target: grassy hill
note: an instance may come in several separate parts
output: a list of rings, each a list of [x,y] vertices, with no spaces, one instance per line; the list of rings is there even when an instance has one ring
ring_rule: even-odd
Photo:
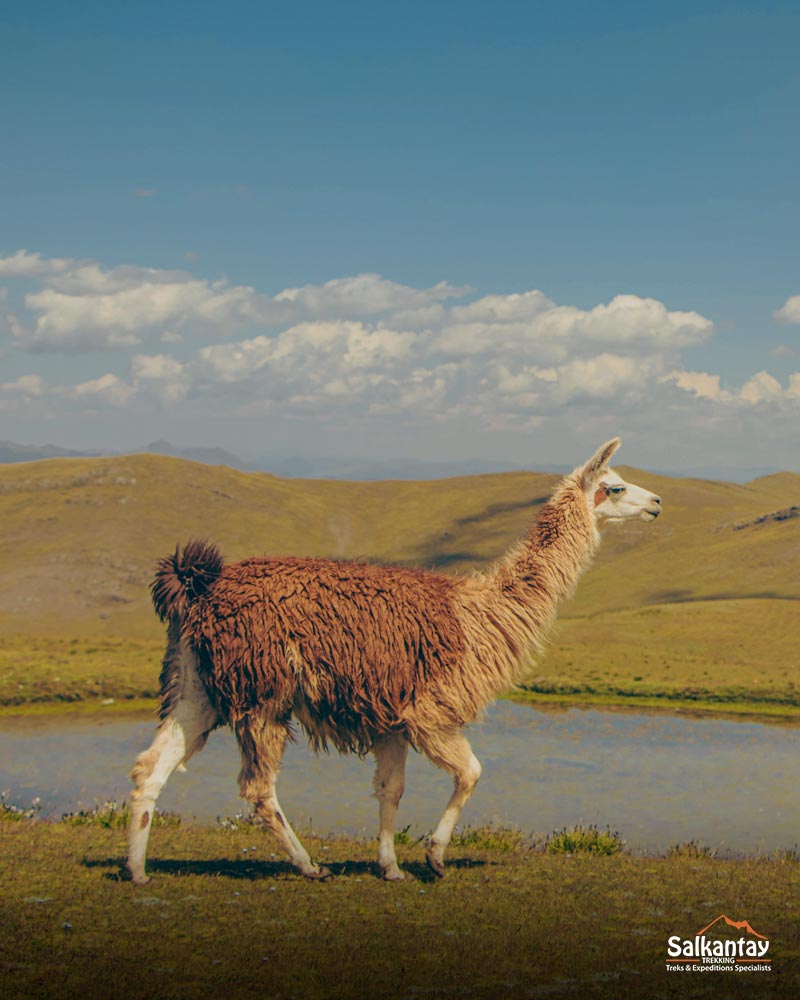
[[[124,697],[153,693],[163,634],[150,608],[148,588],[155,560],[190,535],[218,540],[228,560],[265,553],[311,554],[393,561],[461,572],[486,565],[524,532],[558,477],[532,473],[508,473],[423,482],[353,482],[288,480],[151,454],[91,459],[57,459],[0,467],[0,637],[0,703],[97,695]],[[621,467],[622,474],[662,495],[665,513],[653,526],[637,523],[608,528],[598,561],[582,580],[575,600],[565,607],[549,653],[532,671],[531,689],[550,696],[565,694],[619,699],[627,696],[749,700],[798,705],[796,636],[800,622],[800,510],[800,475],[784,473],[742,485],[662,477]]]

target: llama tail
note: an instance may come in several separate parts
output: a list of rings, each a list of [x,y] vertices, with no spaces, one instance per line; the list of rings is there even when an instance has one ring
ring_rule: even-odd
[[[218,547],[214,544],[199,540],[192,540],[181,549],[179,545],[173,554],[159,560],[151,591],[154,608],[162,622],[174,617],[183,618],[190,604],[210,590],[222,571],[224,563]]]

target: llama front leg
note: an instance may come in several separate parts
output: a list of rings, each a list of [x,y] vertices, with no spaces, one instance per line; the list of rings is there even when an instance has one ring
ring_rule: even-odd
[[[288,736],[287,724],[250,716],[237,723],[235,729],[242,755],[242,767],[239,777],[240,793],[243,798],[253,803],[256,813],[276,837],[292,862],[305,877],[311,879],[324,879],[331,875],[330,870],[313,862],[294,831],[279,804],[275,790],[276,780]]]
[[[431,762],[452,774],[454,779],[454,790],[438,825],[431,836],[426,855],[427,864],[439,878],[445,875],[444,853],[451,840],[454,828],[464,807],[481,776],[481,765],[473,753],[468,741],[461,732],[456,731],[423,744],[421,748]]]
[[[404,790],[405,778],[405,768],[408,751],[408,743],[404,737],[395,735],[376,745],[373,749],[377,764],[374,779],[375,796],[379,799],[380,822],[379,843],[379,862],[385,881],[403,880],[404,876],[398,866],[395,852],[394,839],[395,820],[398,806]]]
[[[127,867],[135,884],[144,884],[149,881],[145,871],[146,852],[156,801],[168,778],[178,766],[202,748],[210,731],[217,723],[216,714],[208,702],[179,701],[171,714],[159,726],[151,746],[138,756],[131,774],[134,787],[130,797],[130,813],[128,833],[128,850]]]

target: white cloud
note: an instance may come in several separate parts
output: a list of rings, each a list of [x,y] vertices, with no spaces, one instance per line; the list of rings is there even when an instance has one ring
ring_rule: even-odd
[[[696,312],[669,311],[663,303],[630,295],[621,295],[590,310],[556,305],[536,290],[525,295],[487,296],[468,306],[453,308],[431,345],[431,350],[448,356],[483,353],[512,348],[517,356],[547,364],[566,360],[576,352],[591,351],[602,345],[613,349],[613,353],[673,350],[702,343],[710,337],[714,325]]]
[[[163,354],[155,355],[144,355],[136,354],[132,362],[132,375],[136,378],[154,380],[173,379],[181,376],[184,366],[176,360]]]
[[[784,305],[774,313],[774,318],[780,322],[789,323],[800,323],[800,295],[796,295],[788,298]]]
[[[728,402],[734,397],[720,386],[720,376],[703,372],[679,371],[674,371],[663,377],[663,381],[673,381],[679,388],[692,393],[699,398],[722,402]]]
[[[310,285],[285,289],[275,296],[275,302],[290,303],[305,315],[347,318],[376,315],[390,311],[422,309],[438,302],[467,294],[470,289],[457,287],[445,282],[441,282],[429,289],[419,290],[387,280],[376,274],[365,273],[352,277],[331,280],[322,285]]]
[[[484,323],[505,323],[531,320],[548,310],[554,308],[554,304],[539,289],[527,292],[504,295],[485,295],[474,302],[462,307],[454,307],[451,311],[452,320],[457,324]]]
[[[233,330],[244,327],[273,327],[310,319],[352,319],[400,310],[413,311],[435,308],[443,301],[466,294],[467,290],[443,282],[422,291],[370,274],[331,280],[324,284],[285,289],[273,297],[248,286],[230,284],[225,278],[215,281],[199,279],[186,272],[124,265],[105,270],[97,261],[47,258],[24,251],[0,260],[0,275],[38,280],[43,287],[24,298],[29,317],[16,323],[15,334],[20,346],[33,351],[83,352],[96,349],[137,346],[150,337],[167,342],[181,336],[189,328],[193,334]]]
[[[41,376],[34,374],[29,374],[18,377],[17,379],[0,384],[0,390],[5,393],[30,397],[41,397],[45,392],[47,388],[47,384]]]
[[[558,369],[558,379],[559,395],[564,401],[581,398],[601,399],[610,400],[632,391],[644,392],[651,380],[653,361],[649,360],[605,353],[587,358],[576,358]]]
[[[15,254],[6,258],[0,258],[0,275],[12,277],[44,277],[58,274],[74,266],[76,262],[70,259],[54,258],[44,258],[38,253],[29,253],[22,248]]]
[[[106,404],[117,407],[124,406],[135,393],[135,389],[112,373],[106,373],[100,377],[80,383],[74,386],[69,393],[74,399],[92,404]]]
[[[739,393],[740,398],[747,403],[754,405],[763,402],[776,402],[783,396],[783,389],[779,381],[765,371],[761,371],[755,374],[744,383]]]
[[[269,316],[269,302],[247,287],[226,287],[223,282],[143,280],[125,287],[127,276],[110,275],[109,282],[118,284],[113,291],[75,294],[48,288],[26,296],[26,306],[37,315],[34,325],[19,336],[24,345],[34,350],[56,350],[77,351],[107,347],[132,346],[141,343],[146,333],[170,325],[182,326],[192,322],[215,327],[265,321]]]
[[[577,433],[633,428],[636,434],[663,425],[685,428],[701,413],[711,427],[741,428],[769,413],[788,423],[800,407],[800,372],[783,384],[766,372],[758,372],[739,386],[723,385],[719,374],[685,369],[683,350],[706,342],[714,331],[710,320],[696,312],[675,310],[654,299],[622,294],[587,309],[558,304],[538,290],[483,295],[470,302],[466,290],[443,281],[419,290],[370,273],[289,289],[272,296],[248,286],[202,279],[185,271],[129,266],[106,268],[96,261],[52,260],[22,251],[0,261],[0,271],[7,279],[39,283],[25,298],[26,311],[6,317],[8,350],[79,352],[116,348],[98,378],[50,386],[36,373],[0,385],[0,405],[70,414],[104,407],[138,423],[168,407],[199,422],[215,415],[247,425],[263,412],[322,428],[335,424],[363,428],[368,416],[411,429],[411,440],[425,441],[429,428],[449,426],[466,436],[488,429],[528,430],[559,425]],[[78,357],[65,363],[65,370],[85,363]]]
[[[185,366],[175,359],[163,354],[153,355],[138,354],[133,357],[131,365],[131,375],[135,388],[148,387],[166,404],[176,403],[185,398],[189,388],[189,381],[185,373]]]
[[[291,386],[302,387],[304,399],[315,387],[326,385],[353,386],[352,378],[371,371],[382,375],[392,371],[408,358],[417,339],[417,334],[370,327],[360,322],[339,321],[302,323],[294,326],[274,337],[260,336],[231,344],[219,344],[203,348],[197,353],[202,373],[227,383],[261,379],[283,395]]]

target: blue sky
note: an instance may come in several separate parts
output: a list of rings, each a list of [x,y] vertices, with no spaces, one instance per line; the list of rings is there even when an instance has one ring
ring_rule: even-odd
[[[0,170],[0,259],[0,372],[0,437],[80,446],[131,447],[162,435],[183,444],[212,443],[251,454],[277,452],[400,455],[430,459],[501,456],[511,462],[577,462],[603,432],[621,430],[638,464],[698,469],[711,460],[732,467],[799,467],[800,355],[799,60],[800,8],[794,3],[428,3],[72,5],[33,2],[3,13],[0,34],[4,150]]]

